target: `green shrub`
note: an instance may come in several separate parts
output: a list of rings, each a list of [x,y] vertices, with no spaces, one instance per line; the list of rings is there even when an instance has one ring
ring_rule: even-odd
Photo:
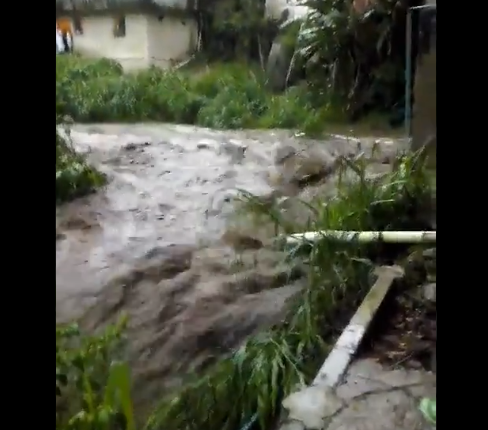
[[[66,137],[61,136],[58,129],[58,121],[56,121],[56,203],[61,203],[74,198],[88,193],[92,191],[103,184],[105,180],[104,176],[88,165],[82,156],[76,153],[69,142],[69,135]]]
[[[405,95],[404,83],[405,79],[405,48],[408,44],[406,40],[405,23],[408,8],[419,3],[409,0],[401,2],[390,0],[383,0],[371,2],[375,7],[368,7],[365,13],[359,13],[349,0],[306,0],[302,2],[311,10],[298,33],[297,42],[297,60],[305,66],[308,81],[316,94],[333,99],[336,106],[342,106],[348,117],[357,118],[372,111],[389,115],[394,111],[401,116]],[[412,38],[412,52],[416,51],[417,38]]]
[[[194,76],[186,72],[163,71],[156,68],[122,76],[120,66],[109,60],[85,60],[78,57],[58,56],[57,61],[56,104],[57,114],[69,116],[78,122],[107,122],[156,121],[192,124],[215,128],[299,128],[308,129],[323,128],[323,122],[318,120],[318,111],[309,102],[304,103],[303,97],[297,94],[298,90],[293,89],[281,96],[272,95],[267,91],[264,77],[261,71],[241,64],[221,64]],[[299,91],[306,91],[305,87]]]
[[[121,354],[123,343],[123,329],[126,323],[125,319],[121,319],[119,323],[108,327],[101,335],[91,336],[82,334],[77,325],[61,326],[56,326],[56,429],[69,430],[98,430],[119,429],[135,430],[130,394],[129,372],[127,366],[119,361],[115,361]]]
[[[307,94],[305,89],[298,87],[291,88],[283,94],[270,96],[268,100],[267,108],[265,112],[258,121],[258,128],[268,129],[269,128],[279,128],[288,129],[297,128],[296,124],[300,124],[300,129],[309,135],[316,134],[324,131],[326,122],[324,114],[327,110],[323,109],[316,109]]]

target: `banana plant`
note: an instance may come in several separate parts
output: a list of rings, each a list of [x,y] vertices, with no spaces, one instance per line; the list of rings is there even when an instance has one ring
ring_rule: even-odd
[[[404,73],[402,44],[398,42],[398,33],[404,20],[409,0],[374,0],[365,10],[357,11],[347,0],[303,0],[297,5],[293,4],[288,7],[293,10],[288,19],[281,27],[285,28],[298,21],[300,24],[292,64],[296,61],[306,64],[307,80],[320,92],[331,101],[343,106],[347,112],[353,114],[379,98],[386,109],[397,102],[398,96],[395,92],[398,86],[394,83],[402,82]]]

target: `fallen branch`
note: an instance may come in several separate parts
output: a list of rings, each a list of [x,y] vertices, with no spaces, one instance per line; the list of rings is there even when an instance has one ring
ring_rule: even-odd
[[[322,239],[331,239],[348,242],[356,241],[362,243],[380,242],[393,243],[410,243],[414,244],[423,243],[436,243],[436,231],[386,231],[382,232],[372,231],[352,231],[330,230],[324,230],[326,231],[309,232],[293,234],[286,237],[286,245],[298,244],[304,242],[316,242]]]

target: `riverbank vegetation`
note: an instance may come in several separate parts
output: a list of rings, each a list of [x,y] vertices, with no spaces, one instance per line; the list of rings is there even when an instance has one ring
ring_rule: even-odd
[[[265,19],[265,1],[250,2],[242,0],[227,1],[206,1],[199,3],[199,55],[211,61],[224,61],[235,66],[217,66],[203,76],[193,77],[177,72],[163,72],[156,69],[124,75],[119,64],[109,60],[91,61],[71,56],[58,56],[56,67],[57,112],[81,122],[119,121],[157,121],[174,122],[220,128],[298,128],[310,132],[323,131],[327,124],[339,119],[357,120],[372,112],[387,116],[391,124],[399,125],[403,122],[405,101],[406,13],[408,8],[422,4],[422,0],[366,0],[352,3],[334,0],[309,0],[304,2],[312,12],[303,24],[289,21],[293,14],[274,11],[273,20]],[[277,74],[269,71],[275,67],[268,59],[273,41],[277,36],[288,52],[279,61],[280,90],[287,86],[294,85],[279,94],[269,92],[276,85],[270,77]],[[412,32],[413,73],[420,40],[418,16],[414,13]]]
[[[116,62],[108,60],[88,60],[73,56],[58,56],[56,60],[57,73],[56,86],[56,105],[58,114],[68,116],[77,122],[131,122],[154,121],[192,124],[219,129],[258,128],[298,128],[310,132],[322,130],[330,112],[326,107],[316,108],[303,88],[291,88],[283,94],[272,94],[266,90],[264,76],[259,69],[240,64],[217,64],[194,75],[190,72],[164,71],[154,68],[124,75]]]
[[[298,259],[308,270],[308,287],[303,290],[283,323],[250,339],[230,356],[219,361],[204,375],[161,400],[153,414],[137,427],[149,430],[172,429],[226,430],[268,428],[278,417],[282,399],[299,384],[306,384],[310,382],[335,339],[371,285],[372,270],[371,249],[359,245],[322,241],[308,246],[305,253],[289,250],[287,257],[290,261]],[[258,198],[246,194],[242,199],[242,210],[253,213],[258,223],[272,222],[278,234],[294,231],[332,229],[361,230],[404,230],[424,228],[419,223],[419,213],[426,199],[430,197],[430,188],[421,156],[400,156],[391,172],[378,179],[368,179],[366,175],[367,162],[361,158],[353,161],[344,160],[341,175],[351,179],[340,181],[337,194],[325,205],[319,200],[310,203],[310,218],[302,223],[290,226],[289,220],[285,221],[279,207],[263,206]],[[134,414],[130,405],[129,373],[127,367],[114,359],[123,358],[123,353],[118,347],[121,340],[122,326],[110,330],[99,338],[90,337],[66,340],[66,336],[57,329],[57,387],[61,383],[59,404],[66,404],[61,399],[70,392],[70,413],[58,414],[58,430],[127,428],[133,430]],[[71,329],[70,336],[80,336],[76,330]],[[115,423],[122,423],[123,427],[114,427]]]
[[[59,128],[58,120],[56,120],[56,203],[62,203],[90,192],[103,184],[105,179],[103,175],[87,164],[83,156],[75,152],[71,145],[69,138],[69,131],[64,128],[64,135]]]

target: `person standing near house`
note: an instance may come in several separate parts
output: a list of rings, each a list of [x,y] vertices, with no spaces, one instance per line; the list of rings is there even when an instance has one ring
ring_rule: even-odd
[[[64,36],[65,52],[69,53],[72,52],[73,42],[72,36],[70,32],[66,32]]]
[[[71,26],[71,22],[66,19],[60,19],[62,20],[57,20],[56,25],[56,45],[61,49],[57,49],[57,52],[68,53],[72,51],[73,45],[72,33]],[[58,43],[58,33],[61,39],[60,43]]]
[[[58,54],[64,52],[64,45],[63,41],[62,34],[57,24],[56,25],[56,54]]]

